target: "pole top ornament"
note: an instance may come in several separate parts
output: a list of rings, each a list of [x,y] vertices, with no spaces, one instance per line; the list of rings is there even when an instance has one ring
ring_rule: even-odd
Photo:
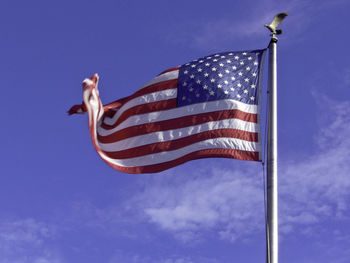
[[[282,30],[281,29],[277,29],[277,26],[283,21],[286,16],[288,16],[288,12],[284,12],[276,15],[275,16],[273,20],[270,25],[265,24],[265,28],[266,26],[270,31],[273,37],[277,35],[282,34]]]

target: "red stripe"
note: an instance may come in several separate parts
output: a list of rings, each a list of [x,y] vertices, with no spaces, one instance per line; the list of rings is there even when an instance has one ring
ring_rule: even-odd
[[[118,100],[108,104],[104,106],[105,112],[112,118],[115,113],[116,113],[115,108],[117,109],[121,108],[124,104],[133,99],[140,96],[151,93],[169,89],[176,89],[177,87],[177,83],[178,83],[177,79],[172,79],[174,80],[169,80],[154,84],[142,89],[138,91],[132,95]],[[102,124],[105,129],[111,129],[115,127],[115,125],[109,125],[104,123]]]
[[[169,89],[173,89],[177,88],[178,80],[179,79],[170,79],[172,80],[167,80],[150,85],[139,90],[129,97],[133,98],[144,95],[150,93],[164,90]]]
[[[113,126],[116,126],[128,118],[134,115],[150,113],[152,112],[166,110],[175,108],[177,104],[177,99],[175,98],[173,99],[172,99],[156,102],[149,103],[135,106],[126,110],[122,114],[118,119]],[[110,129],[111,126],[108,125],[102,122],[101,127],[102,127],[106,129]]]
[[[180,66],[172,68],[171,68],[164,71],[157,76],[159,76],[166,73],[173,71],[179,70],[180,68]]]
[[[258,133],[244,131],[233,129],[218,129],[216,130],[211,130],[188,136],[187,137],[169,141],[154,143],[124,150],[119,151],[109,152],[103,151],[107,156],[114,159],[122,159],[133,158],[149,154],[159,153],[165,151],[170,151],[182,148],[194,143],[195,143],[209,139],[220,138],[218,137],[229,138],[234,138],[252,142],[258,142]]]
[[[99,142],[104,143],[111,143],[115,142],[132,137],[155,132],[175,129],[187,127],[202,124],[208,122],[234,118],[249,122],[257,123],[257,114],[248,113],[235,109],[233,110],[228,110],[211,112],[193,115],[176,118],[162,121],[143,124],[138,125],[125,128],[114,133],[106,136],[97,135]]]
[[[157,173],[184,163],[191,160],[203,158],[214,158],[212,157],[229,158],[253,161],[260,161],[259,156],[259,152],[252,152],[239,150],[227,149],[207,149],[205,150],[201,150],[194,152],[190,153],[179,158],[174,160],[162,163],[152,165],[135,167],[124,167],[113,164],[104,159],[104,161],[112,167],[117,170],[122,172],[131,173]]]

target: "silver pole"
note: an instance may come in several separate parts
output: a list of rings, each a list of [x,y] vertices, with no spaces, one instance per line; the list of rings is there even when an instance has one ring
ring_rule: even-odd
[[[277,94],[277,59],[276,52],[278,38],[273,33],[269,47],[269,117],[268,140],[267,172],[267,207],[268,241],[268,249],[269,263],[278,263],[278,189],[277,166]]]
[[[271,40],[269,46],[269,109],[268,144],[267,167],[267,259],[268,263],[278,263],[278,190],[277,151],[278,151],[277,146],[277,43],[278,39],[276,35],[281,34],[283,30],[277,29],[277,27],[289,13],[281,13],[276,15],[270,25],[264,25],[271,31]]]

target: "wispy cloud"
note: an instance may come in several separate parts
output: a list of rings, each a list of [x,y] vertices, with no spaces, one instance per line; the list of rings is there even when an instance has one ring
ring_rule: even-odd
[[[0,256],[1,254],[0,262],[3,263],[44,263],[61,263],[62,261],[58,254],[45,244],[54,238],[56,230],[51,226],[43,222],[40,222],[31,218],[26,219],[15,220],[5,219],[0,219]]]
[[[209,48],[213,46],[220,48],[228,43],[231,45],[237,42],[242,43],[243,39],[246,46],[247,45],[261,41],[266,40],[269,33],[263,26],[270,23],[276,14],[282,12],[289,12],[289,15],[280,27],[286,31],[286,38],[289,38],[289,42],[293,43],[303,41],[311,25],[316,25],[319,20],[319,15],[324,10],[330,9],[337,6],[346,4],[346,0],[331,1],[299,0],[284,1],[270,0],[250,2],[246,7],[248,11],[243,14],[232,9],[230,16],[216,16],[212,19],[200,24],[191,34],[184,37],[187,43],[191,43],[197,48]]]
[[[210,259],[203,257],[197,256],[197,259],[195,260],[190,257],[177,255],[157,256],[151,256],[139,255],[136,253],[127,253],[124,251],[118,251],[117,250],[109,261],[109,263],[118,263],[122,262],[133,263],[193,263],[197,262],[206,263],[218,263],[218,261],[214,259]]]
[[[263,28],[265,24],[269,24],[277,13],[287,11],[292,11],[296,9],[301,1],[289,1],[283,4],[277,1],[265,0],[266,1],[255,2],[246,7],[250,10],[244,15],[234,12],[228,17],[224,17],[220,16],[201,25],[199,29],[192,35],[193,40],[192,42],[194,46],[207,48],[213,46],[220,47],[226,43],[233,44],[237,42],[242,42],[242,38],[248,44],[250,39],[254,38],[254,42],[261,40],[266,39],[269,34],[267,29]]]
[[[281,207],[282,214],[288,214],[290,217],[282,217],[282,224],[288,224],[293,222],[293,224],[314,223],[321,221],[325,218],[335,216],[341,219],[345,218],[348,206],[348,201],[350,190],[350,179],[349,175],[350,167],[350,139],[347,137],[350,132],[350,101],[343,102],[333,101],[324,96],[319,97],[318,101],[321,119],[320,122],[321,126],[316,141],[318,147],[314,153],[301,162],[290,161],[283,164],[281,180],[281,193],[286,201]],[[298,217],[302,220],[293,220]]]
[[[203,233],[215,229],[224,238],[234,240],[248,232],[253,231],[262,227],[259,222],[263,219],[262,189],[260,180],[250,173],[246,172],[244,177],[240,176],[239,172],[233,172],[221,169],[203,170],[200,169],[195,177],[191,176],[191,180],[175,185],[168,185],[161,183],[147,189],[138,200],[148,200],[143,205],[145,214],[149,217],[150,221],[159,225],[162,229],[173,232],[177,237],[185,241],[198,238],[198,233]],[[245,223],[249,220],[249,224]]]

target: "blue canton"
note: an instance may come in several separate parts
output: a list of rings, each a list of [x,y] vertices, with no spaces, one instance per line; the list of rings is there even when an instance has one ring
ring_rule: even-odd
[[[258,104],[259,73],[262,66],[263,57],[265,50],[251,50],[253,51],[233,52],[225,52],[212,55],[197,59],[180,67],[178,81],[178,86],[177,105],[182,106],[209,101],[228,99],[233,99],[248,104]]]

